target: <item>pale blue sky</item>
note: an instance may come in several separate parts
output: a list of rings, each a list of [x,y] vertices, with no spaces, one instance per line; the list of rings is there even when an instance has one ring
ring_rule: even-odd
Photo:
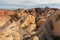
[[[43,7],[47,6],[51,7],[60,8],[60,0],[0,0],[0,8],[3,9],[4,8],[11,9],[24,8],[30,8],[39,7]]]

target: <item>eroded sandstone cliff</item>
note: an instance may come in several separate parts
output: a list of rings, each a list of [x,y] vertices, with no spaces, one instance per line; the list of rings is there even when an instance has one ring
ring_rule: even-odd
[[[30,9],[24,10],[26,9],[11,10],[5,10],[1,9],[0,12],[0,40],[58,40],[59,39],[60,40],[59,37],[60,39],[60,9],[52,8],[47,7],[45,8],[36,8]]]

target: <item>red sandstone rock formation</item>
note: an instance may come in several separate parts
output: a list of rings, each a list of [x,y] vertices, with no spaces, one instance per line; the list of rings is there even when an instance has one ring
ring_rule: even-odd
[[[0,15],[12,15],[16,12],[15,11],[11,10],[5,10],[1,9],[0,11]]]
[[[1,8],[0,13],[0,40],[54,40],[54,38],[56,38],[58,36],[60,36],[60,10],[58,9],[46,7],[47,8],[37,8],[25,10],[23,9],[15,10],[17,11],[11,10],[2,10]],[[56,37],[54,37],[55,35]]]

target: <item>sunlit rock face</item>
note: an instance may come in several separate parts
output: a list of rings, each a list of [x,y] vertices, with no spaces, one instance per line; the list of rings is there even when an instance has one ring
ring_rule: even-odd
[[[26,9],[27,10],[23,9],[12,10],[8,10],[2,9],[0,11],[0,40],[54,40],[58,37],[57,36],[59,37],[60,35],[60,10],[59,9],[46,7],[47,8],[40,8]],[[55,37],[54,38],[54,36],[55,36]]]
[[[8,10],[0,9],[0,15],[12,15],[16,12],[13,10]]]

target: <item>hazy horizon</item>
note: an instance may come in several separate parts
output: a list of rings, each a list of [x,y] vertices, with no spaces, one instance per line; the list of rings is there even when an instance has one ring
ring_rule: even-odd
[[[49,6],[47,7],[55,8],[59,8],[60,10],[60,0],[0,0],[0,8],[3,9],[15,9],[22,8],[26,9],[31,8],[44,7]]]

